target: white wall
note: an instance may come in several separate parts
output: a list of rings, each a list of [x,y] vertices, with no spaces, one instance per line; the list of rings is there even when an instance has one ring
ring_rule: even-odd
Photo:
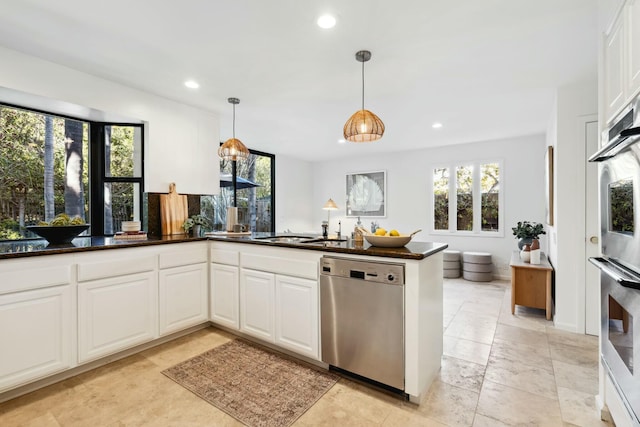
[[[578,296],[583,295],[584,279],[586,262],[585,255],[585,177],[586,160],[585,141],[579,137],[580,117],[595,115],[597,111],[597,81],[591,81],[583,83],[569,85],[558,88],[556,96],[556,104],[549,125],[548,142],[555,146],[555,223],[550,227],[549,254],[555,269],[555,307],[554,324],[561,329],[584,333],[578,326],[584,324],[584,320],[577,317],[585,314],[581,307],[586,302]],[[587,191],[597,191],[597,189],[587,189]]]
[[[507,279],[510,273],[508,265],[512,251],[517,249],[517,242],[510,229],[519,221],[526,220],[544,222],[544,169],[545,137],[542,134],[494,141],[473,143],[388,154],[313,163],[313,193],[312,206],[314,230],[321,231],[321,222],[326,219],[326,212],[321,208],[327,200],[332,197],[340,209],[331,213],[330,233],[335,232],[341,219],[343,233],[351,233],[357,219],[345,217],[346,173],[387,170],[387,218],[362,218],[363,224],[368,228],[372,219],[387,229],[395,228],[402,232],[408,232],[420,229],[424,230],[413,239],[417,241],[436,241],[448,243],[452,249],[467,251],[485,251],[493,254],[494,275]],[[501,183],[505,204],[501,212],[504,217],[504,234],[500,237],[460,237],[449,234],[434,234],[430,232],[433,215],[430,209],[432,167],[443,163],[484,159],[489,160],[502,159],[504,171]],[[542,244],[545,249],[546,240],[542,235]],[[394,141],[382,140],[390,145]]]
[[[215,194],[219,192],[217,148],[219,144],[219,118],[215,113],[192,107],[43,60],[0,47],[0,87],[16,91],[10,102],[29,107],[38,99],[46,103],[49,111],[70,114],[65,108],[71,105],[77,118],[89,118],[89,111],[102,113],[106,119],[124,117],[146,123],[145,144],[145,190],[152,192],[168,192],[170,182],[175,182],[179,193],[192,194]],[[38,96],[21,96],[19,92]]]
[[[313,181],[312,168],[309,162],[280,155],[276,155],[276,195],[275,199],[276,211],[276,232],[282,232],[288,229],[295,232],[317,231],[318,226],[314,228],[312,224],[313,212],[312,195]]]

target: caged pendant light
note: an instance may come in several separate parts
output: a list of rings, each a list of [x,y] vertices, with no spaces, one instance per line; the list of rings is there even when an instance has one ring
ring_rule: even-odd
[[[362,108],[354,113],[345,124],[343,130],[344,138],[349,141],[354,142],[372,142],[382,138],[385,130],[384,124],[379,117],[370,111],[364,109],[364,63],[371,59],[371,51],[362,50],[355,54],[356,60],[362,63]]]
[[[249,157],[250,153],[246,146],[238,139],[235,138],[235,105],[239,104],[240,100],[237,98],[228,98],[229,103],[233,104],[233,137],[224,142],[219,148],[218,153],[221,158],[225,160],[237,161],[239,159],[246,159]]]

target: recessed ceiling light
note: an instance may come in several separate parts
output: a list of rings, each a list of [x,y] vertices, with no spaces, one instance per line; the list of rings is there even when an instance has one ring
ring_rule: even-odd
[[[437,129],[442,128],[442,123],[436,122],[432,124],[432,128]]]
[[[342,144],[346,143],[346,140],[344,139],[340,139],[339,138],[338,143]]]
[[[187,80],[189,81],[185,81],[184,84],[185,86],[192,89],[196,89],[199,88],[200,85],[196,82],[192,80]]]
[[[333,28],[336,24],[336,19],[334,16],[327,14],[320,16],[317,21],[317,25],[322,28],[324,29],[328,29]]]

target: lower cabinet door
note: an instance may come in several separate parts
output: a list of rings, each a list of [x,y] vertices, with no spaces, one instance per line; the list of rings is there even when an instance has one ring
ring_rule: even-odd
[[[156,271],[78,283],[78,358],[81,363],[87,362],[151,340],[158,337],[158,284]]]
[[[72,313],[72,294],[70,285],[13,293],[0,296],[0,392],[52,374],[73,367],[72,334],[74,327]]]
[[[274,296],[275,278],[274,274],[251,270],[242,269],[240,275],[240,327],[241,331],[248,334],[270,342],[274,342]]]
[[[210,298],[211,320],[215,323],[223,325],[236,330],[240,328],[239,311],[239,267],[212,263],[210,278],[211,282],[210,287]]]
[[[276,275],[275,280],[275,306],[276,344],[296,352],[320,360],[319,349],[318,289],[317,281],[286,276]]]
[[[207,286],[207,264],[203,263],[159,270],[159,331],[161,336],[182,330],[204,322],[208,321]]]

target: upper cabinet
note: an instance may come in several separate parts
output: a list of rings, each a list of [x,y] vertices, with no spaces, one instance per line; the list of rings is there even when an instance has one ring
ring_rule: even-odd
[[[628,59],[626,63],[627,75],[628,75],[627,90],[630,98],[640,91],[640,0],[629,0],[625,8],[626,19],[625,26],[627,28],[626,49],[626,55]]]
[[[604,101],[605,117],[607,122],[611,121],[615,115],[637,95],[640,90],[640,0],[628,0],[617,17],[604,41],[603,64],[604,80]]]

